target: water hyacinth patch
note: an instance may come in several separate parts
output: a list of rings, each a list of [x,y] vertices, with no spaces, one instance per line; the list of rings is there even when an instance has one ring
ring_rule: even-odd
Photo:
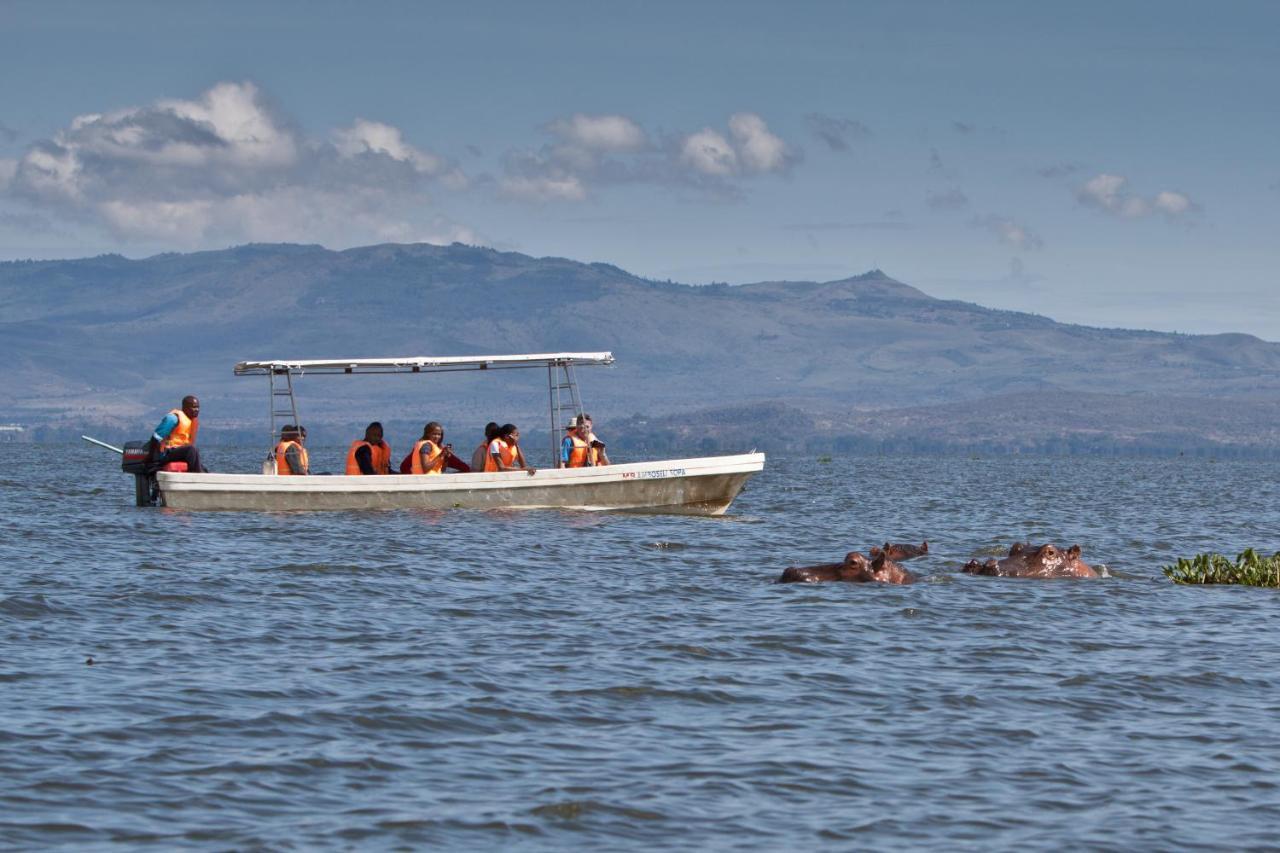
[[[1164,574],[1177,584],[1233,584],[1265,587],[1280,588],[1280,551],[1268,557],[1259,556],[1253,549],[1246,549],[1232,561],[1220,554],[1200,554],[1190,559],[1182,558],[1175,565],[1162,567]]]

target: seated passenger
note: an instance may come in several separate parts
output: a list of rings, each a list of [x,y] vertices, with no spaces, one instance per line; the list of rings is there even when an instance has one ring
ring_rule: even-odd
[[[447,459],[451,451],[451,445],[443,444],[444,430],[438,422],[433,421],[425,424],[422,439],[415,443],[409,457],[410,465],[410,473],[422,475],[438,475],[443,473]]]
[[[606,446],[604,442],[600,441],[594,433],[591,415],[583,413],[580,417],[580,429],[582,436],[590,446],[591,464],[597,466],[611,464],[606,452]]]
[[[589,442],[583,437],[583,429],[579,419],[575,417],[570,419],[566,428],[566,434],[562,441],[559,467],[566,468],[572,468],[587,467],[592,465]]]
[[[200,401],[192,394],[182,399],[181,408],[171,410],[154,429],[149,446],[149,460],[156,469],[172,462],[185,462],[189,472],[207,472],[200,460],[199,452],[195,444],[199,428]]]
[[[364,439],[353,442],[347,455],[345,474],[350,475],[385,475],[391,473],[390,466],[391,448],[383,439],[383,428],[380,422],[372,422],[366,429]]]
[[[512,471],[518,469],[525,469],[529,475],[536,474],[536,469],[527,466],[523,454],[518,445],[519,437],[518,428],[513,424],[507,424],[502,426],[497,435],[490,443],[485,468],[485,472]]]
[[[399,466],[399,474],[428,473],[443,473],[445,468],[461,473],[467,473],[472,470],[469,465],[457,457],[452,451],[452,445],[443,445],[443,452],[439,460],[434,457],[434,451],[428,448],[426,443],[429,439],[439,448],[443,439],[443,428],[436,422],[429,422],[424,429],[423,439],[416,443],[411,450],[402,460]],[[439,466],[440,470],[432,471],[425,470],[428,462]],[[432,438],[428,433],[438,429],[440,434],[438,438]],[[418,457],[418,470],[414,469],[414,457]]]
[[[484,432],[485,437],[483,442],[474,450],[470,466],[472,471],[482,471],[486,470],[487,459],[489,451],[489,445],[492,440],[497,437],[500,427],[496,422],[489,422],[486,426]]]
[[[309,475],[309,460],[307,451],[303,445],[305,440],[305,429],[291,424],[282,428],[280,440],[275,449],[276,475]]]

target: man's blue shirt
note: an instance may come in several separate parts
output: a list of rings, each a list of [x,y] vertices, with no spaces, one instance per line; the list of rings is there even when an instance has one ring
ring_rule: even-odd
[[[163,418],[154,431],[153,437],[157,442],[161,443],[168,437],[178,424],[178,417],[171,412]]]

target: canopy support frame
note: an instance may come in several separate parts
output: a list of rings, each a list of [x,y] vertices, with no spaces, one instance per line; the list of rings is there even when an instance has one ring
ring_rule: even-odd
[[[288,418],[287,424],[296,428],[300,427],[296,397],[292,381],[293,371],[287,368],[274,368],[268,372],[270,388],[269,406],[270,414],[270,442],[268,450],[268,459],[274,458],[275,447],[282,438],[282,427],[277,424],[279,419]],[[284,408],[283,398],[288,398],[288,408]]]
[[[583,409],[572,361],[561,361],[548,365],[548,378],[550,417],[551,468],[560,467],[560,446],[562,439],[562,415],[569,411],[572,418],[581,418]]]

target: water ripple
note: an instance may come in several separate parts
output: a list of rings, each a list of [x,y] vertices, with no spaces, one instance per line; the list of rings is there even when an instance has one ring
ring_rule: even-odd
[[[0,449],[0,690],[8,699],[0,736],[0,839],[12,849],[134,847],[221,849],[413,848],[482,849],[1085,848],[1270,848],[1280,817],[1280,736],[1275,735],[1279,598],[1273,590],[1176,588],[1161,577],[1160,565],[1200,550],[1280,549],[1280,478],[1273,466],[1189,461],[1033,460],[772,459],[725,519],[559,513],[175,513],[132,508],[130,483],[91,449],[63,448],[61,469]],[[830,561],[877,543],[929,539],[932,554],[909,565],[924,581],[910,587],[774,585],[782,567]],[[1085,560],[1108,569],[1106,580],[1052,583],[958,575],[958,566],[1028,540],[1083,545]],[[214,455],[252,468],[256,452]]]

